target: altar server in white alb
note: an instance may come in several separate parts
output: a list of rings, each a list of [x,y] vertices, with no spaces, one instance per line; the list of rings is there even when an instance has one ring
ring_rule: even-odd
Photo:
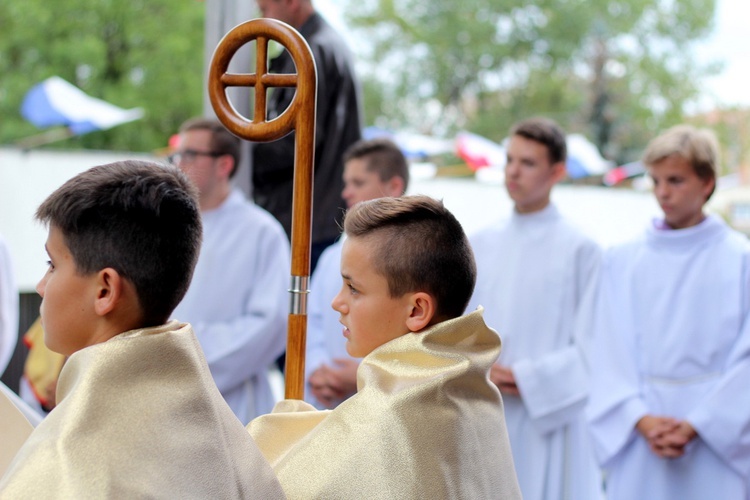
[[[718,153],[716,138],[710,131],[678,125],[651,141],[642,158],[654,183],[654,192],[665,217],[655,221],[639,239],[610,250],[605,256],[592,360],[593,388],[588,412],[598,457],[606,471],[608,499],[750,499],[750,322],[750,246],[744,236],[727,227],[719,217],[704,214],[703,207],[714,191]]]
[[[189,290],[174,312],[172,317],[192,324],[208,362],[210,370],[221,393],[238,418],[245,424],[258,415],[270,412],[275,402],[268,377],[269,368],[285,348],[290,253],[289,244],[282,227],[271,215],[248,200],[231,182],[239,162],[239,141],[216,120],[196,119],[182,124],[177,150],[171,158],[188,176],[198,188],[204,235],[199,258]]]
[[[307,382],[305,400],[321,408],[333,408],[357,391],[356,375],[360,360],[349,355],[346,350],[346,340],[341,334],[340,314],[331,307],[331,302],[341,289],[340,263],[344,240],[343,236],[323,252],[311,280],[311,294],[309,302],[306,360]],[[348,209],[360,202],[387,196],[392,197],[402,196],[407,188],[409,176],[407,160],[396,144],[388,139],[359,140],[344,152],[343,197]]]
[[[542,118],[530,118],[511,128],[504,182],[515,207],[508,220],[480,231],[471,240],[478,267],[477,285],[469,307],[484,306],[487,324],[498,331],[503,341],[503,349],[489,376],[503,394],[507,426],[521,491],[526,500],[595,499],[600,497],[600,476],[585,424],[584,410],[589,393],[590,378],[585,353],[591,332],[590,318],[601,254],[600,248],[565,220],[550,201],[551,188],[566,174],[566,145],[564,133],[553,121]]]
[[[0,375],[2,375],[12,356],[18,339],[18,290],[15,282],[13,265],[7,245],[0,234]]]

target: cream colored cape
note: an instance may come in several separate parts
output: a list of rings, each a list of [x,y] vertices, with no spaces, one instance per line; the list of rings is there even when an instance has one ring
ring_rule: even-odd
[[[129,331],[102,343],[78,351],[69,358],[60,375],[57,391],[58,405],[36,428],[16,456],[0,482],[0,498],[232,498],[283,498],[283,493],[269,466],[217,390],[191,327],[174,321],[160,327]]]
[[[274,469],[288,497],[294,499],[360,499],[413,498],[520,499],[505,423],[500,393],[488,378],[488,371],[500,352],[500,341],[497,334],[486,326],[479,310],[466,316],[441,323],[418,334],[407,334],[380,347],[363,359],[358,371],[358,393],[331,411],[317,411],[307,403],[289,400],[280,402],[271,414],[259,417],[248,425],[249,431]]]
[[[12,460],[18,450],[33,431],[34,427],[32,424],[16,404],[24,404],[5,385],[0,382],[0,478]]]

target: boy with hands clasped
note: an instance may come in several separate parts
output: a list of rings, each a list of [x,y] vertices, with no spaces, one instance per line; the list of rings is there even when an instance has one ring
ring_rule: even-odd
[[[704,214],[703,207],[715,189],[718,154],[717,142],[712,132],[683,125],[672,128],[650,142],[642,158],[654,183],[654,193],[665,216],[653,222],[638,240],[610,249],[604,260],[592,360],[593,385],[588,414],[598,457],[607,474],[607,497],[613,500],[649,498],[691,500],[711,498],[746,499],[750,496],[750,403],[746,386],[750,375],[750,247],[746,237],[729,228],[719,217]]]

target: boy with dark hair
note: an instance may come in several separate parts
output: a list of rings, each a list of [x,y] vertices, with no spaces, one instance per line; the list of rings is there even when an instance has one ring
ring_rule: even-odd
[[[201,225],[196,193],[187,177],[174,168],[144,161],[125,161],[95,167],[69,180],[42,203],[36,217],[50,227],[45,249],[50,256],[48,271],[36,287],[42,297],[41,316],[47,347],[68,357],[58,382],[56,408],[31,434],[0,481],[0,496],[11,498],[158,497],[210,498],[281,497],[281,492],[272,472],[215,387],[199,345],[189,324],[167,321],[189,286],[201,242]]]
[[[332,408],[356,392],[356,373],[360,361],[348,355],[345,348],[346,341],[341,337],[338,315],[330,306],[330,302],[341,287],[340,263],[344,237],[323,252],[311,280],[312,294],[309,301],[306,369],[307,375],[307,389],[306,400],[322,408]],[[409,177],[407,160],[396,144],[387,139],[359,140],[345,152],[342,196],[349,209],[359,202],[387,196],[396,197],[403,195],[407,188]]]
[[[470,297],[477,274],[471,249],[459,223],[442,203],[424,196],[383,198],[357,204],[347,213],[343,227],[346,233],[341,262],[342,288],[331,304],[340,315],[349,354],[364,358],[358,370],[358,392],[335,409],[316,412],[310,405],[295,400],[278,403],[275,413],[257,418],[248,428],[272,466],[289,498],[487,498],[520,499],[506,432],[500,393],[488,380],[487,371],[501,349],[498,335],[484,324],[481,310],[460,318]]]
[[[584,409],[588,397],[589,377],[585,354],[591,334],[590,303],[594,296],[601,251],[595,243],[567,221],[551,201],[552,188],[566,175],[566,136],[557,124],[545,118],[530,118],[513,126],[507,146],[507,161],[505,169],[505,186],[515,208],[506,220],[483,229],[470,238],[477,262],[478,280],[470,308],[485,306],[487,324],[501,333],[504,347],[499,359],[491,368],[490,378],[504,395],[505,412],[514,460],[522,493],[527,500],[595,499],[600,497],[600,476],[586,428]]]
[[[643,162],[654,183],[654,194],[665,216],[654,221],[642,237],[609,250],[604,260],[592,361],[593,384],[590,404],[587,411],[599,461],[606,471],[607,497],[611,499],[651,498],[687,500],[713,498],[747,500],[750,490],[750,413],[748,409],[747,382],[750,377],[750,246],[745,236],[729,228],[720,217],[705,214],[703,208],[715,189],[719,147],[712,131],[682,125],[671,128],[651,141],[643,155]]]

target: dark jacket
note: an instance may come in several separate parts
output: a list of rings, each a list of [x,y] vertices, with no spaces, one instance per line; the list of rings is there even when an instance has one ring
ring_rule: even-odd
[[[317,68],[318,77],[313,206],[312,243],[335,239],[340,233],[339,224],[345,205],[341,197],[343,166],[342,155],[349,146],[361,138],[361,114],[359,100],[359,86],[354,73],[352,57],[343,40],[319,14],[314,13],[299,30],[310,46]],[[253,146],[253,195],[255,202],[275,216],[281,223],[289,237],[291,233],[293,168],[294,158],[294,132],[281,139],[270,143],[258,143]],[[268,120],[275,118],[287,108],[294,95],[294,88],[275,88],[270,96],[268,106]],[[288,52],[284,51],[270,62],[270,71],[274,73],[295,73],[294,64]]]

